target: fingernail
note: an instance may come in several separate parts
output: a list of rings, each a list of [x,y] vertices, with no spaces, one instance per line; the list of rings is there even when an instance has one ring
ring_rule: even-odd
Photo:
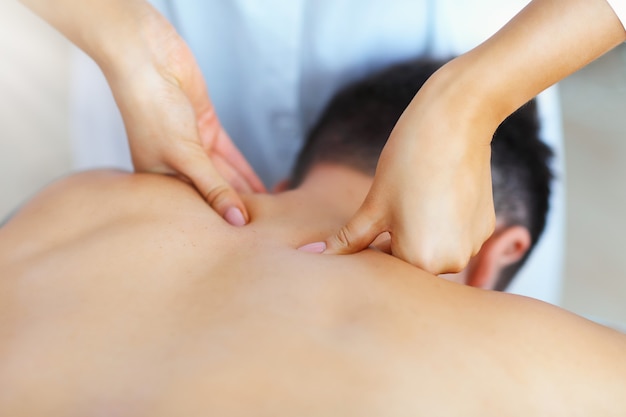
[[[304,252],[315,253],[321,253],[325,251],[326,249],[326,243],[324,242],[314,242],[316,243],[311,243],[300,247],[297,249]]]
[[[246,223],[245,219],[242,212],[239,208],[235,207],[231,207],[225,212],[224,218],[228,223],[234,226],[240,227],[245,225]]]

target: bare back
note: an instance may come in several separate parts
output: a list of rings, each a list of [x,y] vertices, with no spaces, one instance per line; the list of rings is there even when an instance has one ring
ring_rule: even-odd
[[[122,416],[283,416],[431,416],[626,415],[626,343],[623,336],[546,304],[521,297],[473,289],[444,281],[385,254],[370,250],[351,256],[314,255],[296,251],[299,244],[328,233],[328,225],[317,225],[295,232],[260,209],[255,211],[255,202],[269,197],[248,197],[253,221],[243,229],[229,226],[213,212],[190,186],[169,177],[94,171],[57,182],[29,203],[0,233],[0,415],[23,416],[107,415]]]

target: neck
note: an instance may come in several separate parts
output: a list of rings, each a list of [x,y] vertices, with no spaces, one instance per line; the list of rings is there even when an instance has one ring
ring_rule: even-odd
[[[320,165],[313,168],[304,181],[297,189],[270,195],[257,194],[244,196],[244,202],[251,215],[251,226],[257,228],[269,228],[268,232],[279,239],[284,240],[295,246],[317,240],[323,240],[343,226],[359,208],[371,186],[372,178],[352,169],[335,165]]]

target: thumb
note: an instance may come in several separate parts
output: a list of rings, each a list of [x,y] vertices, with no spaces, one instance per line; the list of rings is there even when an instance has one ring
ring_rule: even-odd
[[[222,177],[210,159],[199,147],[199,151],[178,164],[174,164],[173,168],[190,180],[210,206],[223,218],[230,224],[234,226],[242,226],[248,223],[249,219],[249,215],[240,197],[233,187]]]
[[[323,253],[330,254],[349,254],[358,252],[366,248],[382,233],[386,231],[379,220],[379,215],[363,205],[352,218],[334,235],[326,241],[326,249]]]

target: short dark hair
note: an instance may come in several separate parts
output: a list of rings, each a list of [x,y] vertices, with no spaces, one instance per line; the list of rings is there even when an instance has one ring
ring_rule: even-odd
[[[301,183],[311,168],[318,163],[334,163],[348,166],[370,175],[374,175],[379,156],[397,120],[426,80],[447,61],[424,58],[396,65],[349,85],[338,92],[331,100],[309,133],[292,172],[290,183],[293,188]],[[505,226],[520,225],[528,229],[531,237],[531,245],[524,258],[503,270],[495,286],[495,290],[504,290],[527,259],[544,229],[548,210],[551,182],[553,177],[550,165],[552,151],[539,137],[539,122],[535,100],[531,100],[506,119],[496,130],[492,143],[492,157],[491,162],[495,211],[498,221]]]

